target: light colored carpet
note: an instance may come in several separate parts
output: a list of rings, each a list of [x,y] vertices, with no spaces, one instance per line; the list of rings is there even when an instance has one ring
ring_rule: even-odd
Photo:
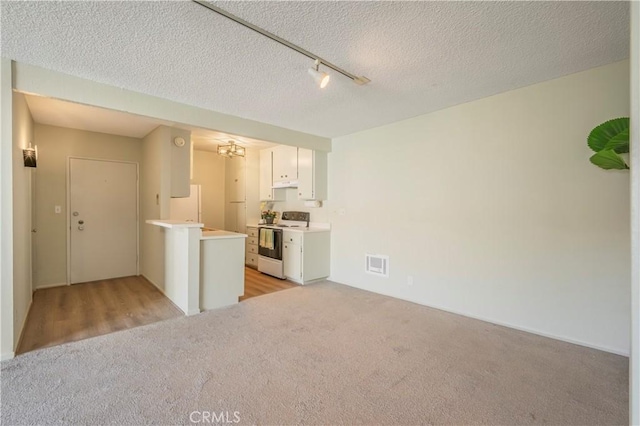
[[[628,363],[626,358],[525,333],[344,286],[327,282],[250,299],[239,305],[186,318],[180,318],[29,353],[1,364],[2,424],[190,424],[191,412],[229,413],[228,421],[236,420],[235,411],[243,424],[628,424]],[[202,414],[197,413],[191,418],[202,423]]]

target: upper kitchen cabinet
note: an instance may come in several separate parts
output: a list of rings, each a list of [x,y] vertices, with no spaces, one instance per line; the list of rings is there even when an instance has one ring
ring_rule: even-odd
[[[327,152],[298,148],[298,199],[303,200],[327,200]]]
[[[285,199],[284,194],[281,192],[284,190],[273,189],[273,149],[262,149],[260,152],[260,166],[259,164],[260,172],[260,185],[259,196],[261,201],[277,201]]]
[[[298,148],[284,145],[280,145],[272,148],[272,155],[273,159],[272,163],[272,167],[273,186],[294,186],[298,178]]]

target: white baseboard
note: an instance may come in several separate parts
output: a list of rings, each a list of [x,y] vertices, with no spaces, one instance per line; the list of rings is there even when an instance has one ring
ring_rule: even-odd
[[[200,313],[200,311],[192,313],[186,313],[169,298],[163,289],[150,279],[143,274],[140,274],[141,278],[142,277],[149,282],[161,292],[173,305],[187,316],[197,314],[195,313]]]
[[[140,274],[141,278],[142,277],[149,282],[155,287],[164,295],[166,296],[164,289],[157,285],[154,281],[150,279],[146,276],[144,274]]]
[[[533,334],[561,341],[607,352],[627,357],[631,356],[628,351],[624,351],[611,347],[598,345],[564,336],[557,335],[534,329],[492,319],[442,307],[392,295],[377,292],[367,289],[330,279],[329,280],[343,285],[398,299],[447,312],[482,321]]]
[[[58,283],[50,284],[40,285],[34,288],[34,291],[41,289],[57,287],[65,286],[69,285],[65,282],[66,283]]]
[[[33,303],[33,295],[29,301],[29,305],[26,311],[26,314],[22,322],[21,329],[20,327],[19,337],[14,347],[15,351],[19,346],[21,342],[23,335],[25,326],[31,310]]]
[[[2,353],[0,356],[0,361],[4,361],[7,360],[12,359],[15,357],[15,353],[14,352],[11,352],[7,353]]]

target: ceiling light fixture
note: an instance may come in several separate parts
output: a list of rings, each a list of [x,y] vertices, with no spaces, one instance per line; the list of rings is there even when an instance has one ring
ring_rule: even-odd
[[[229,145],[217,145],[217,153],[220,155],[225,156],[229,158],[240,157],[245,157],[245,148],[237,145],[233,140],[229,140]]]
[[[315,71],[328,77],[326,73],[320,73],[318,70],[319,65],[321,64],[351,79],[358,85],[368,84],[371,80],[363,76],[357,76],[331,63],[299,46],[292,43],[274,34],[236,16],[224,10],[205,1],[197,0],[191,0],[194,2],[237,23],[279,43],[299,53],[312,59],[316,62],[316,67]],[[324,88],[328,82],[328,78],[323,86],[321,82],[319,87]],[[317,78],[310,68],[309,73],[313,75]]]
[[[330,76],[326,73],[319,71],[320,61],[316,59],[315,64],[315,68],[309,68],[308,71],[309,73],[320,87],[321,88],[325,88],[330,80]]]

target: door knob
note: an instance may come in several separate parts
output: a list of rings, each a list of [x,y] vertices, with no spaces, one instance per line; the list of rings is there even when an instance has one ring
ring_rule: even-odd
[[[84,223],[84,221],[83,220],[79,220],[78,223],[78,224],[83,225]]]
[[[71,214],[73,214],[73,216],[78,216],[79,214],[79,212],[75,211]]]
[[[84,226],[80,225],[79,227],[78,225],[78,230],[80,230],[80,231],[84,230]]]

